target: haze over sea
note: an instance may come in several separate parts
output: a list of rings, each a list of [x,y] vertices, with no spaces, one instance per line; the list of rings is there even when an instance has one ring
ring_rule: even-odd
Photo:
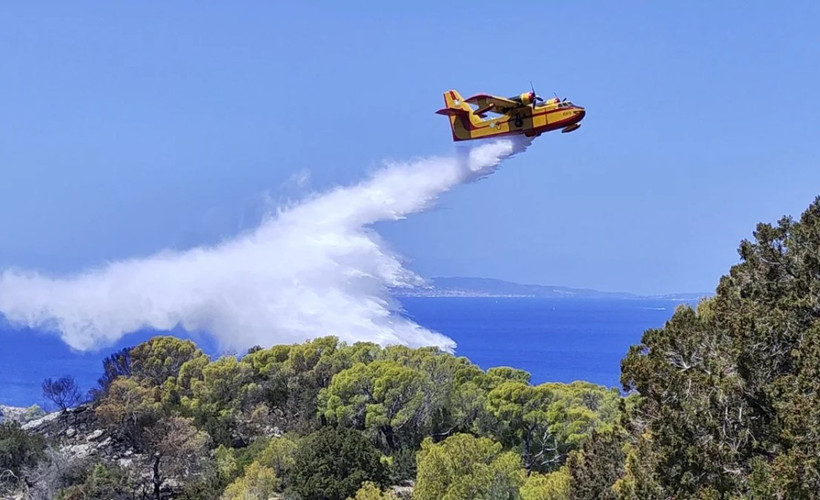
[[[608,386],[619,386],[620,361],[630,345],[638,343],[645,329],[663,326],[681,301],[656,299],[475,297],[402,297],[401,301],[408,316],[423,326],[447,335],[457,342],[456,355],[465,356],[484,369],[496,366],[511,366],[530,371],[533,383],[585,380]],[[102,370],[102,360],[114,350],[136,344],[162,332],[144,331],[127,335],[115,345],[96,352],[76,352],[67,347],[57,336],[29,330],[19,330],[0,323],[0,404],[16,406],[42,404],[40,384],[44,378],[73,375],[84,390],[93,387]],[[192,336],[176,330],[173,335],[190,338],[211,355],[221,354],[218,345],[208,336]]]

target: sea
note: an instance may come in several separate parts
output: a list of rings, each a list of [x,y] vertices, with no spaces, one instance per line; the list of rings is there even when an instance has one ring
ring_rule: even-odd
[[[680,303],[695,303],[661,299],[542,298],[499,297],[402,297],[404,314],[423,326],[449,336],[457,343],[456,356],[465,356],[483,369],[498,366],[510,366],[531,372],[533,383],[585,380],[608,387],[620,387],[620,362],[631,345],[639,343],[645,330],[662,327]],[[127,335],[114,345],[96,352],[73,351],[54,334],[16,328],[0,323],[0,404],[12,406],[44,405],[41,384],[44,379],[72,375],[84,391],[94,387],[102,372],[102,360],[116,350],[137,344],[155,335],[169,332],[142,331]],[[182,330],[169,333],[193,340],[213,357],[221,353],[216,341],[205,335],[190,335]]]

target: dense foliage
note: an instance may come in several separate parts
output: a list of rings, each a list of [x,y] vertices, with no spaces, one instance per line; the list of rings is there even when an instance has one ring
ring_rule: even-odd
[[[160,484],[168,478],[185,477],[184,498],[245,498],[279,492],[297,498],[395,497],[386,487],[424,476],[437,449],[473,438],[485,452],[486,467],[502,467],[509,480],[494,478],[484,486],[494,492],[503,490],[516,499],[525,482],[529,491],[537,491],[540,483],[526,480],[530,474],[550,473],[564,463],[569,452],[580,449],[593,429],[610,430],[618,417],[619,392],[587,383],[530,385],[528,372],[504,367],[483,371],[468,361],[433,348],[382,347],[369,343],[346,344],[331,336],[296,345],[280,345],[268,349],[254,348],[242,357],[225,356],[212,360],[191,342],[170,337],[158,337],[105,359],[105,372],[93,403],[98,420],[115,436],[147,457],[157,457],[152,477]],[[90,474],[73,491],[82,491],[100,483]],[[478,471],[484,466],[477,463],[464,465]]]
[[[742,241],[739,252],[742,261],[720,280],[716,295],[695,308],[680,307],[664,328],[645,332],[641,345],[632,347],[623,362],[622,378],[625,388],[641,395],[639,403],[630,413],[629,425],[635,439],[626,462],[627,471],[618,489],[628,498],[700,498],[815,498],[820,488],[820,305],[820,197],[803,214],[798,222],[786,216],[775,225],[758,224],[753,241]]]
[[[624,474],[624,437],[619,430],[600,432],[596,430],[592,433],[579,452],[572,453],[567,460],[567,470],[569,474],[568,486],[570,495],[573,500],[614,500],[618,497],[612,485]]]
[[[363,434],[355,430],[326,427],[304,438],[297,450],[294,459],[292,479],[293,489],[305,498],[320,498],[330,500],[342,500],[354,494],[365,481],[381,484],[385,483],[387,474],[379,452]]]
[[[34,465],[43,454],[45,447],[44,439],[40,436],[32,435],[26,432],[16,422],[5,422],[0,425],[0,488],[6,483],[13,483],[17,481],[23,467]]]
[[[418,455],[418,473],[416,486],[414,492],[414,498],[421,500],[465,500],[481,498],[504,500],[512,500],[518,498],[518,489],[524,480],[520,459],[514,452],[504,451],[501,444],[488,438],[477,438],[469,434],[456,434],[435,445],[428,437],[422,444],[422,448]]]
[[[60,490],[57,500],[109,499],[118,498],[129,498],[133,490],[126,472],[121,467],[101,464],[97,465],[81,472],[76,483]]]

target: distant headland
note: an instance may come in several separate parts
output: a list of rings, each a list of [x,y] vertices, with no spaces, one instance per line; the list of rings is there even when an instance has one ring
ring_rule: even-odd
[[[426,286],[394,288],[393,295],[399,297],[476,297],[549,298],[599,299],[650,299],[684,301],[695,300],[713,295],[712,293],[681,293],[657,295],[641,295],[624,292],[607,292],[590,289],[583,289],[551,285],[521,284],[497,279],[466,277],[438,277],[429,279]]]

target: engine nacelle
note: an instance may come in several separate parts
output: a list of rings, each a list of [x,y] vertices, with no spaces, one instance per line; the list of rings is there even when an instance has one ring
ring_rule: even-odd
[[[509,97],[508,99],[516,102],[522,105],[531,105],[535,101],[536,97],[533,92],[526,92],[517,96]]]

